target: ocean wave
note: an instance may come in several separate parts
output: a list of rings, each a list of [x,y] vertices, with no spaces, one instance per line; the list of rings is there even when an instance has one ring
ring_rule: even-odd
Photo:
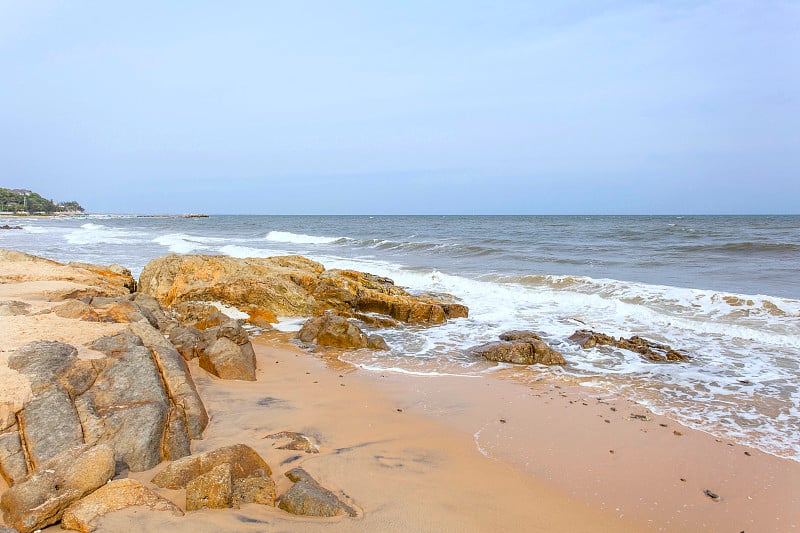
[[[283,243],[302,244],[328,244],[335,243],[338,241],[346,241],[347,237],[331,237],[317,236],[280,231],[270,231],[265,238],[267,241]]]
[[[741,242],[731,242],[723,244],[701,244],[675,247],[675,250],[682,252],[698,252],[707,253],[711,252],[734,253],[755,254],[759,253],[776,254],[795,254],[800,253],[800,244],[794,243],[762,242],[743,241]]]
[[[79,229],[70,232],[64,235],[65,240],[70,244],[79,245],[104,244],[133,244],[141,241],[148,235],[142,232],[126,230],[93,223],[84,223]]]

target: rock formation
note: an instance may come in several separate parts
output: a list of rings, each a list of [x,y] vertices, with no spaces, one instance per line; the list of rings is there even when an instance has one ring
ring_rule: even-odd
[[[140,277],[140,290],[153,295],[162,305],[172,306],[185,302],[222,302],[261,317],[292,316],[316,316],[327,310],[333,310],[343,317],[350,317],[360,313],[377,313],[405,323],[441,323],[450,318],[467,317],[468,307],[438,296],[424,295],[413,296],[386,278],[348,270],[327,270],[320,264],[299,256],[239,259],[225,256],[185,255],[169,255],[154,260],[147,264]]]
[[[526,365],[536,364],[555,365],[562,365],[567,363],[560,353],[549,346],[535,332],[525,331],[511,331],[499,335],[501,340],[484,344],[470,349],[472,355],[484,357],[486,360]]]
[[[319,346],[352,349],[368,348],[379,350],[388,350],[385,340],[377,334],[367,335],[355,324],[343,317],[327,312],[322,315],[307,320],[295,337],[302,342]]]
[[[331,517],[340,515],[357,516],[355,509],[345,503],[335,494],[322,486],[309,474],[303,468],[295,468],[284,474],[294,483],[290,489],[278,499],[278,507],[290,513],[298,515],[322,517]]]
[[[71,505],[64,511],[61,521],[63,529],[75,530],[84,533],[90,533],[96,529],[96,521],[111,512],[132,507],[141,507],[153,511],[169,512],[174,515],[180,516],[184,514],[175,504],[159,496],[135,480],[126,478],[112,481],[102,486],[91,494]]]
[[[682,353],[666,345],[653,342],[638,336],[634,336],[626,339],[622,337],[618,338],[589,330],[584,329],[577,331],[567,339],[585,348],[589,348],[601,345],[613,346],[619,348],[635,352],[639,354],[644,358],[652,362],[684,362],[689,361],[689,357]]]
[[[206,508],[226,508],[247,503],[257,503],[274,506],[275,494],[275,487],[271,477],[272,472],[268,464],[251,448],[243,444],[238,444],[191,456],[175,461],[153,478],[152,482],[159,487],[174,489],[186,488],[186,507],[188,511]]]
[[[102,486],[114,475],[114,450],[109,444],[95,446],[85,445],[66,450],[48,461],[42,463],[40,468],[25,480],[13,486],[3,494],[0,503],[5,523],[15,528],[21,533],[28,533],[42,528],[59,521],[64,511],[69,505]]]

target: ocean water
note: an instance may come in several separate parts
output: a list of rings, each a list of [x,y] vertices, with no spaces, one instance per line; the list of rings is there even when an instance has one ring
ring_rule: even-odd
[[[0,230],[0,245],[59,260],[124,264],[137,275],[150,259],[169,253],[224,254],[240,258],[300,253],[323,263],[329,268],[352,268],[386,276],[414,292],[448,292],[470,306],[470,317],[434,327],[405,326],[395,330],[378,330],[392,347],[391,352],[352,352],[342,357],[362,368],[422,374],[487,375],[505,366],[471,358],[466,350],[511,329],[532,329],[563,353],[569,364],[562,368],[531,366],[516,374],[525,381],[552,375],[624,396],[694,427],[785,457],[800,461],[800,216],[521,216],[517,217],[218,216],[202,219],[115,217],[75,219],[0,219],[0,224],[23,225],[23,230]],[[581,327],[619,336],[639,335],[668,344],[692,357],[689,363],[656,364],[643,361],[637,354],[605,347],[584,350],[567,342],[567,337]],[[299,328],[298,321],[286,320],[282,328]]]

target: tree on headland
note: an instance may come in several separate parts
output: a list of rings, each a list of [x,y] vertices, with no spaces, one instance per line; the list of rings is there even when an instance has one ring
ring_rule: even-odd
[[[28,190],[20,189],[12,189],[0,188],[0,212],[14,213],[47,214],[74,212],[84,212],[84,208],[76,201],[62,202],[58,203],[47,199],[36,193]]]

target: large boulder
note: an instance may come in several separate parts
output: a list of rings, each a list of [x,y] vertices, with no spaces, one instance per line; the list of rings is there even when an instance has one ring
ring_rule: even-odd
[[[102,486],[115,474],[114,451],[110,445],[102,444],[94,447],[86,445],[70,449],[45,462],[29,477],[24,481],[16,484],[4,493],[0,499],[4,522],[22,533],[28,533],[60,521],[63,512],[69,505]]]
[[[130,479],[118,479],[104,485],[89,495],[71,505],[64,511],[61,521],[62,528],[88,533],[93,532],[97,526],[97,520],[112,512],[132,507],[142,508],[152,511],[168,512],[176,516],[180,516],[184,514],[175,504],[159,496],[136,480]]]
[[[132,471],[148,470],[161,462],[161,450],[170,404],[157,366],[149,349],[137,346],[127,352],[106,358],[108,362],[91,387],[74,401],[84,429],[84,438],[87,443],[109,442],[114,446],[116,460],[126,463]]]
[[[586,349],[600,345],[612,346],[637,353],[647,360],[653,362],[686,362],[690,360],[688,356],[666,345],[654,342],[638,336],[633,336],[629,338],[615,337],[590,330],[584,329],[575,332],[567,339]]]
[[[186,457],[173,462],[155,476],[151,481],[156,485],[163,488],[174,489],[185,488],[189,482],[199,476],[209,472],[218,466],[226,463],[232,466],[232,479],[239,479],[268,476],[272,473],[270,467],[256,451],[244,444],[236,444],[211,451]]]
[[[199,363],[200,367],[220,378],[254,381],[256,377],[256,360],[254,351],[246,332],[236,320],[230,320],[224,324],[206,329],[202,336],[199,348]]]
[[[330,313],[326,313],[320,316],[312,318],[306,321],[295,337],[302,342],[322,346],[349,349],[358,349],[370,346],[369,337],[357,326],[346,318]],[[372,346],[379,346],[378,336],[372,340]]]
[[[219,509],[232,507],[233,487],[232,464],[223,462],[207,472],[196,477],[186,484],[186,511],[191,511],[203,509]]]
[[[452,297],[437,295],[412,295],[386,278],[349,270],[327,270],[320,264],[299,256],[241,259],[223,256],[181,255],[170,255],[153,260],[147,264],[140,277],[140,290],[151,294],[164,305],[170,306],[189,301],[218,301],[266,318],[265,323],[277,316],[316,316],[328,308],[344,316],[369,313],[378,313],[406,323],[440,323],[450,318],[467,317],[468,307],[452,301]]]
[[[493,361],[527,365],[535,364],[554,365],[562,365],[566,362],[560,353],[549,346],[536,333],[525,331],[514,331],[501,334],[500,341],[491,342],[469,349],[472,355],[483,357],[488,360]]]

